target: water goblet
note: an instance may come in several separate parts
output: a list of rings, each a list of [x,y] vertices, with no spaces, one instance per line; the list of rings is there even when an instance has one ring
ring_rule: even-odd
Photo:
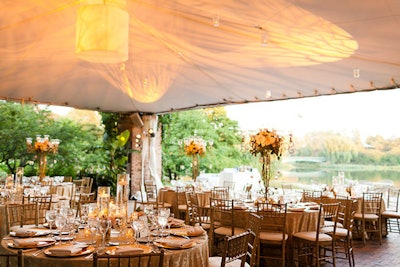
[[[139,242],[138,240],[140,237],[140,232],[144,227],[143,221],[138,219],[137,219],[132,222],[132,227],[135,231],[135,244],[137,244],[138,246]]]
[[[153,213],[154,211],[153,205],[145,204],[144,207],[144,213],[147,215],[149,215]]]
[[[147,245],[150,245],[150,233],[149,220],[147,216],[141,216],[140,218],[139,216],[139,221],[140,219],[143,223],[143,230],[144,230],[147,237]]]
[[[89,218],[88,219],[87,224],[87,228],[89,231],[91,235],[91,244],[94,244],[95,242],[95,237],[97,233],[98,229],[98,223],[99,223],[97,218],[93,217]]]
[[[160,234],[162,238],[164,235],[164,229],[168,221],[168,216],[165,216],[165,214],[160,215],[160,213],[157,217],[157,220],[159,224],[161,227],[161,232]]]
[[[66,227],[67,221],[67,217],[62,214],[58,213],[56,216],[55,220],[55,224],[57,228],[59,231],[59,240],[61,241],[62,238],[61,238],[65,225]]]
[[[111,227],[111,220],[103,218],[98,220],[98,230],[101,235],[102,239],[101,246],[102,249],[105,249],[105,241],[107,232]]]
[[[46,220],[49,226],[50,232],[50,236],[53,237],[53,233],[52,228],[53,224],[55,221],[57,213],[56,210],[46,210],[45,215]]]

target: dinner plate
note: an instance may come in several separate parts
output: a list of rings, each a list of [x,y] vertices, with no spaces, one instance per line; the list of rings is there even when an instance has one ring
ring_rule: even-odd
[[[152,250],[150,246],[139,244],[140,245],[133,244],[135,245],[130,244],[128,245],[122,245],[111,247],[107,249],[106,253],[110,255],[115,255],[115,252],[118,247],[121,248],[131,248],[129,247],[135,248],[139,248],[143,249],[143,252],[140,252],[146,254],[146,253],[150,253]]]
[[[45,230],[29,230],[31,231],[23,232],[18,232],[20,233],[14,232],[10,232],[9,235],[13,237],[26,238],[31,237],[35,237],[44,236],[49,234],[52,232]]]
[[[80,252],[68,255],[58,255],[51,252],[50,248],[48,248],[44,250],[44,254],[51,257],[74,257],[83,256],[91,253],[94,252],[95,248],[94,246],[90,245],[86,247],[84,247],[82,248],[82,252],[81,250]],[[61,246],[63,246],[62,244]],[[65,244],[64,246],[66,246]]]
[[[195,237],[204,235],[206,232],[207,231],[203,231],[202,233],[191,232],[193,233],[186,231],[188,230],[180,229],[172,229],[174,230],[170,230],[170,232],[172,235],[184,237]]]
[[[195,246],[196,246],[196,242],[193,242],[193,241],[184,245],[184,246],[179,247],[173,246],[169,246],[156,241],[154,241],[153,244],[161,248],[164,248],[174,250],[186,249],[191,248]]]
[[[41,248],[46,247],[52,245],[57,241],[54,240],[52,241],[46,241],[40,242],[30,245],[21,246],[17,246],[12,242],[7,243],[8,247],[16,249],[24,249],[37,248]]]

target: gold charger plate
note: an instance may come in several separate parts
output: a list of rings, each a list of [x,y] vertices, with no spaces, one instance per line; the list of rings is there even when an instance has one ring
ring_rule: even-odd
[[[206,231],[201,232],[203,233],[192,232],[188,232],[186,228],[182,228],[178,229],[172,229],[170,230],[170,234],[177,236],[186,237],[194,237],[201,236],[207,233],[206,232]]]
[[[38,237],[47,235],[51,233],[50,231],[46,230],[28,230],[30,231],[22,232],[18,232],[18,233],[13,231],[9,233],[10,236],[15,237],[23,238],[34,237]]]
[[[157,247],[164,248],[174,250],[186,249],[191,248],[195,246],[196,246],[196,242],[193,241],[188,243],[184,245],[179,247],[173,246],[169,246],[156,241],[153,241],[154,245],[159,246]]]
[[[94,252],[95,248],[94,246],[90,245],[86,247],[85,248],[84,246],[80,252],[68,255],[61,255],[53,254],[50,249],[52,248],[48,248],[44,250],[44,254],[48,256],[55,257],[74,257],[83,256],[91,253]],[[67,245],[59,245],[62,246],[69,246]]]
[[[130,247],[135,248],[139,248],[143,249],[143,252],[139,252],[144,254],[149,253],[152,251],[151,247],[146,245],[140,244],[139,245],[133,244],[126,244],[128,245],[124,245],[114,246],[107,249],[106,253],[110,255],[115,255],[115,251],[116,251],[118,247],[121,248],[128,248]]]
[[[33,243],[31,244],[33,245],[18,246],[11,242],[7,243],[8,247],[16,249],[26,249],[37,248],[41,248],[46,247],[52,245],[57,241],[54,240],[52,241],[46,241],[35,243],[37,244]]]

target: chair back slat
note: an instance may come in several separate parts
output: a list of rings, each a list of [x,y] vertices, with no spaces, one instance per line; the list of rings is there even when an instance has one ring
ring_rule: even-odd
[[[119,255],[99,254],[98,255],[96,251],[93,255],[93,267],[127,267],[125,266],[134,267],[160,267],[164,266],[164,249],[159,252],[153,253],[136,254],[132,254],[126,255],[128,254]]]

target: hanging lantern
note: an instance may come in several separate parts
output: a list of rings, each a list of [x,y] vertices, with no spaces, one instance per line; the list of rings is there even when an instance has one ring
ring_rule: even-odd
[[[124,1],[116,0],[93,1],[88,0],[85,5],[79,7],[77,12],[76,35],[76,51],[77,57],[83,60],[96,63],[120,63],[128,60],[129,54],[129,14],[124,8]]]

